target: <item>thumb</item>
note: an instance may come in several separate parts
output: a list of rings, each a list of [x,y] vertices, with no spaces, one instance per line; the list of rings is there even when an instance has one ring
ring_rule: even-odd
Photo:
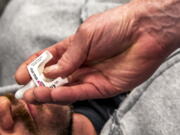
[[[74,36],[69,37],[68,40],[67,49],[62,56],[58,61],[56,64],[46,67],[44,71],[45,76],[51,78],[55,78],[60,76],[61,77],[66,77],[73,73],[73,72],[81,66],[87,57],[89,47],[87,42],[83,36],[77,32]]]

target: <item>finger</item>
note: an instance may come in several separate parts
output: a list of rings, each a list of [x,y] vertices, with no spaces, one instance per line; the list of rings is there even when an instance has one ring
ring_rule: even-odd
[[[30,89],[26,92],[25,93],[23,99],[29,103],[35,104],[42,103],[47,103],[48,101],[48,103],[52,102],[51,95],[51,88],[45,87],[37,87],[35,88]]]
[[[30,80],[30,76],[27,69],[27,65],[31,62],[36,58],[38,57],[37,54],[35,54],[32,56],[26,61],[22,64],[20,66],[17,70],[15,74],[15,78],[17,83],[20,84],[25,84],[29,82]]]
[[[11,111],[11,104],[9,100],[7,99],[9,98],[4,97],[0,97],[0,126],[5,130],[9,130],[13,128],[14,122],[12,118]]]
[[[83,77],[81,77],[81,81],[82,83],[80,84],[68,87],[61,87],[53,89],[51,93],[51,99],[55,102],[62,104],[69,104],[74,102],[77,101],[92,99],[106,98],[111,97],[119,93],[119,92],[120,91],[113,87],[113,86],[106,77],[105,77],[99,72],[95,72],[93,73],[87,74]]]
[[[64,86],[52,89],[52,88],[41,87],[37,87],[33,89],[32,89],[24,95],[24,99],[28,102],[32,103],[37,101],[41,103],[51,103],[68,104],[72,103],[76,101],[83,100],[101,98],[106,98],[112,96],[114,96],[119,91],[116,91],[113,87],[108,81],[107,79],[100,74],[92,74],[94,75],[89,75],[82,79],[85,81],[80,84],[71,86]]]
[[[60,76],[61,77],[66,77],[68,76],[78,69],[82,64],[85,60],[87,58],[90,44],[90,42],[92,38],[92,34],[91,33],[81,32],[84,30],[79,30],[75,35],[70,38],[69,39],[69,45],[67,49],[63,55],[62,56],[57,63],[57,64],[47,67],[44,72],[47,77],[51,78],[55,78]]]
[[[69,87],[63,87],[55,89],[51,92],[51,97],[53,100],[53,102],[63,104],[70,104],[76,101],[78,101],[90,99],[101,98],[105,96],[92,84],[88,83],[83,83],[85,84],[81,84]]]
[[[42,50],[34,54],[23,63],[20,66],[16,72],[15,76],[17,83],[21,84],[25,84],[29,82],[30,80],[31,79],[27,69],[27,65],[29,64],[35,59],[39,56],[46,50],[48,50],[53,56],[53,57],[51,61],[46,64],[48,65],[55,64],[65,51],[68,45],[67,44],[67,40],[69,39],[65,39],[65,40],[50,47]]]
[[[32,89],[25,93],[24,97],[23,99],[28,102],[31,103],[36,104],[37,102],[42,103],[53,103],[68,104],[72,103],[78,100],[89,99],[95,97],[92,95],[96,95],[96,97],[101,97],[101,95],[92,84],[90,84],[86,83],[88,84],[84,84],[68,87],[61,87],[53,89],[53,90],[49,88],[39,88],[39,87]],[[42,96],[42,92],[44,93]],[[59,95],[56,95],[57,94]]]

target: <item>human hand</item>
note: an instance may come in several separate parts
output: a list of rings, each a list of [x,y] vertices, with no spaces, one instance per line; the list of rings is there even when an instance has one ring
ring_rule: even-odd
[[[27,101],[31,103],[37,102],[44,103],[52,103],[68,104],[80,100],[100,98],[105,98],[113,96],[123,92],[129,91],[149,78],[169,54],[177,48],[178,48],[180,31],[179,21],[180,17],[179,16],[180,10],[179,8],[180,2],[176,0],[166,0],[162,2],[161,0],[149,0],[145,1],[135,0],[127,4],[90,17],[81,25],[75,34],[61,42],[46,49],[45,50],[48,50],[53,54],[54,58],[48,65],[44,72],[45,75],[50,78],[55,78],[59,76],[64,77],[68,77],[70,82],[67,86],[63,86],[56,88],[37,87],[31,89],[25,93],[24,98]],[[26,84],[30,79],[26,66],[34,59],[41,54],[44,50],[42,50],[31,57],[21,65],[16,73],[16,80],[21,84]]]

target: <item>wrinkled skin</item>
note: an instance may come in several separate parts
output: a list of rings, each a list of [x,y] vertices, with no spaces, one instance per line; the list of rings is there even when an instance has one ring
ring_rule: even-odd
[[[179,47],[180,25],[180,1],[176,0],[135,0],[127,4],[90,17],[81,25],[75,34],[60,42],[46,49],[45,50],[49,50],[54,56],[54,58],[47,66],[44,72],[47,77],[52,78],[56,78],[57,76],[68,77],[70,82],[69,85],[51,89],[52,88],[39,87],[31,89],[25,93],[24,100],[31,103],[39,102],[44,103],[52,103],[68,104],[80,100],[112,97],[123,92],[129,91],[149,78],[165,59],[169,54]],[[32,56],[20,66],[16,73],[16,81],[21,84],[26,84],[30,79],[26,66],[34,59],[41,54],[44,50],[42,50]]]
[[[67,128],[69,124],[70,116],[70,107],[68,106],[54,105],[50,104],[38,105],[32,105],[28,104],[22,100],[17,100],[12,96],[4,97],[6,96],[0,96],[0,135],[67,135],[67,130],[71,130]],[[80,114],[73,114],[72,117],[73,121],[72,126],[72,135],[78,135],[82,133],[88,135],[96,135],[96,132],[93,126],[89,120],[89,119],[84,116]]]

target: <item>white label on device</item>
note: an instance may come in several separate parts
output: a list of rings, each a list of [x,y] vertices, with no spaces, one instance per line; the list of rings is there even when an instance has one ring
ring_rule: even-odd
[[[47,51],[46,51],[43,53],[31,63],[27,66],[27,68],[31,77],[37,86],[43,86],[52,88],[63,85],[67,83],[68,83],[68,80],[67,79],[63,79],[60,77],[59,77],[55,79],[50,79],[45,77],[43,73],[45,65],[50,61],[53,57],[51,53]]]
[[[61,77],[55,78],[57,79],[52,79],[46,78],[43,74],[44,68],[45,66],[52,58],[53,57],[51,53],[47,51],[46,51],[43,53],[31,63],[27,66],[27,68],[32,79],[30,82],[20,89],[15,93],[15,96],[17,99],[21,99],[26,91],[31,88],[38,86],[50,87],[51,88],[57,87],[65,84],[68,83],[68,79],[62,79]]]

